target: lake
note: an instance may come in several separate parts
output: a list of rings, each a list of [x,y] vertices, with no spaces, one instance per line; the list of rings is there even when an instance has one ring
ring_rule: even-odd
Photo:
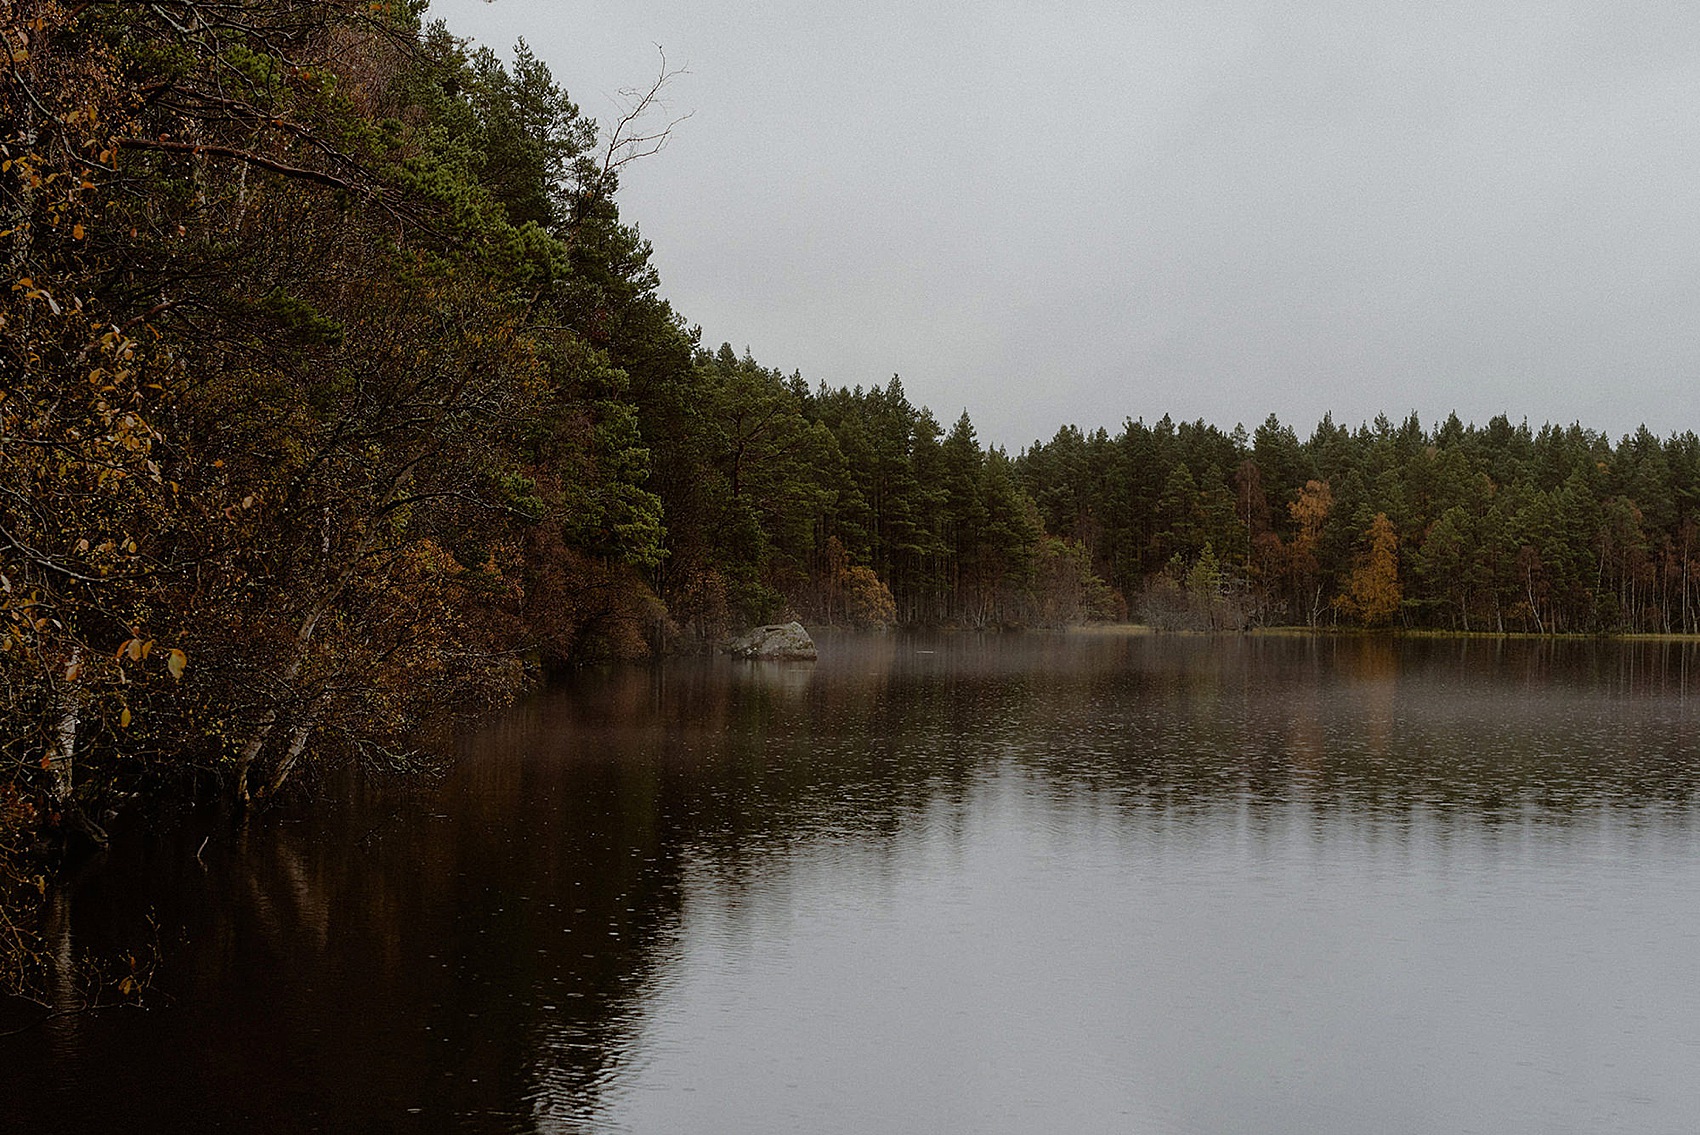
[[[160,963],[145,1007],[54,1019],[0,1042],[0,1129],[23,1131],[892,1132],[1683,1132],[1700,1130],[1700,660],[1695,644],[1250,636],[1223,638],[1084,634],[825,638],[816,665],[697,660],[584,673],[462,737],[440,782],[319,788],[344,799],[305,815],[269,817],[242,835],[185,825],[132,838],[61,901],[73,940],[101,951],[156,937]]]

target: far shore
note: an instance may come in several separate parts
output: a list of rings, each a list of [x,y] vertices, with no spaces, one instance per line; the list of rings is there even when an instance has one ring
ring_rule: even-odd
[[[1215,636],[1241,634],[1258,637],[1334,636],[1339,637],[1394,637],[1398,638],[1569,641],[1700,642],[1700,635],[1675,633],[1561,633],[1470,631],[1416,628],[1391,628],[1373,629],[1346,627],[1277,626],[1253,628],[1243,631],[1220,631],[1188,630],[1160,631],[1147,624],[1131,623],[1086,624],[1064,628],[1066,633],[1081,635],[1131,636],[1165,634],[1189,636]]]

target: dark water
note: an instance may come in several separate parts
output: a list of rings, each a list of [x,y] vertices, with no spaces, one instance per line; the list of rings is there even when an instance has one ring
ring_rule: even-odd
[[[827,641],[816,667],[702,662],[588,675],[469,736],[449,780],[432,791],[371,791],[352,804],[209,843],[189,828],[136,841],[65,899],[78,943],[121,947],[155,919],[163,957],[148,1008],[53,1020],[0,1043],[0,1130],[620,1132],[1692,1132],[1700,1126],[1700,664],[1693,645],[1076,636]]]

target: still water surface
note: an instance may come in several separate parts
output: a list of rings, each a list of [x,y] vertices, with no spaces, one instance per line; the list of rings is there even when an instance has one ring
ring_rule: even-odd
[[[1685,1132],[1700,1130],[1700,667],[1693,645],[1071,635],[826,640],[815,666],[698,661],[586,674],[467,736],[448,780],[432,788],[370,790],[343,808],[214,840],[197,862],[198,830],[149,837],[84,881],[70,900],[81,941],[123,943],[155,917],[164,954],[152,1008],[51,1021],[0,1046],[0,1129],[477,1132]]]

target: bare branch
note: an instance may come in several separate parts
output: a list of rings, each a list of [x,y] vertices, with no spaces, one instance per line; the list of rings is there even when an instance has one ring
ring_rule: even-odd
[[[663,50],[657,45],[660,62],[658,76],[647,89],[628,88],[620,90],[619,95],[628,102],[628,109],[614,122],[605,152],[602,170],[605,179],[632,161],[658,153],[666,146],[675,127],[691,117],[694,112],[671,118],[662,129],[645,131],[642,127],[642,121],[657,109],[665,111],[668,107],[663,95],[670,82],[678,76],[689,73],[687,68],[669,68]]]

